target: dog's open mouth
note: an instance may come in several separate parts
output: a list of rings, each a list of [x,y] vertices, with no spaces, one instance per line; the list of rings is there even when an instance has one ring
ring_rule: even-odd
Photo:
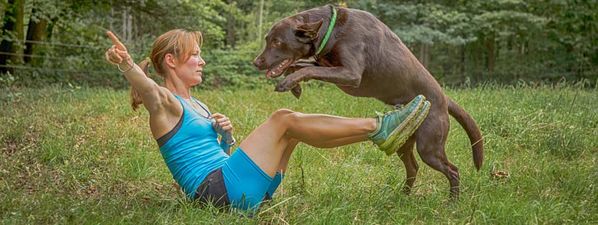
[[[295,61],[291,59],[286,59],[274,67],[267,70],[266,75],[267,78],[274,78],[279,76]]]

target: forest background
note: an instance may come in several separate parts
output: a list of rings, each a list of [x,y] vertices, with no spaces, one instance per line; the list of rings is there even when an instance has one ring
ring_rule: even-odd
[[[380,19],[402,39],[419,59],[444,86],[466,86],[488,83],[512,84],[516,83],[539,84],[573,81],[595,86],[598,75],[596,67],[598,60],[598,7],[595,0],[434,0],[427,1],[363,0],[330,1],[320,0],[215,0],[100,0],[88,1],[66,0],[1,0],[0,15],[2,30],[0,48],[0,87],[37,86],[57,85],[64,86],[94,86],[122,88],[127,85],[118,72],[103,60],[103,52],[111,45],[105,35],[105,30],[113,30],[126,43],[137,62],[148,56],[153,39],[163,32],[176,28],[183,28],[203,31],[206,40],[202,51],[208,64],[205,69],[207,84],[202,88],[218,88],[224,86],[243,86],[254,87],[265,80],[250,63],[263,47],[265,34],[276,21],[306,9],[330,3],[368,11]]]

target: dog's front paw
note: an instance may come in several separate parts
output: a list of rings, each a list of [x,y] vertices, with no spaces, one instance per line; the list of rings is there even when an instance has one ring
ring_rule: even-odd
[[[298,84],[293,88],[291,89],[291,93],[298,99],[300,98],[302,91],[302,89],[300,85]]]
[[[285,79],[281,81],[276,85],[275,91],[280,92],[284,92],[288,91],[292,89],[296,86],[297,86],[297,82],[293,81],[290,79]]]
[[[304,69],[302,68],[314,67],[318,66],[317,62],[314,61],[316,60],[310,59],[312,60],[300,59],[291,65],[285,70],[284,75],[287,76],[294,73],[299,70]]]

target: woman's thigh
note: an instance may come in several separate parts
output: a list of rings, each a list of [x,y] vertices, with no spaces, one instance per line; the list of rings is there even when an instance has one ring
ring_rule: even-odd
[[[285,149],[289,143],[289,138],[284,138],[285,128],[281,126],[272,120],[268,120],[262,124],[248,135],[248,137],[241,142],[240,147],[253,162],[267,174],[271,177],[273,177],[279,168],[279,164],[283,155]]]
[[[264,197],[272,181],[272,177],[265,173],[246,153],[242,148],[238,148],[229,158],[222,167],[222,172],[227,191],[227,194],[230,202],[233,207],[247,210],[250,209],[257,209]]]

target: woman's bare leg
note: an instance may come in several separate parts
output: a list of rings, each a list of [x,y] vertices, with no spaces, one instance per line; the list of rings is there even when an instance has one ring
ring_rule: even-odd
[[[296,147],[296,145],[300,142],[296,139],[291,139],[288,144],[284,150],[282,157],[279,163],[278,169],[276,171],[284,174],[286,172],[290,158]],[[357,136],[338,139],[332,141],[328,143],[322,144],[331,148],[336,146],[340,146],[361,141],[363,141],[363,137],[361,135]],[[329,148],[327,147],[321,147],[324,148]]]
[[[300,142],[296,139],[291,139],[290,138],[289,143],[284,150],[280,162],[279,162],[277,171],[282,173],[283,174],[286,172],[290,158],[296,147],[296,145]]]
[[[372,118],[364,118],[356,119],[341,117],[318,114],[305,114],[291,111],[291,110],[282,109],[273,113],[270,118],[249,134],[249,135],[240,145],[241,149],[263,170],[272,177],[280,167],[281,162],[284,153],[288,153],[287,162],[292,152],[285,151],[289,146],[293,144],[293,139],[316,147],[325,148],[335,147],[367,140],[369,133],[373,132],[376,128],[376,120]]]

